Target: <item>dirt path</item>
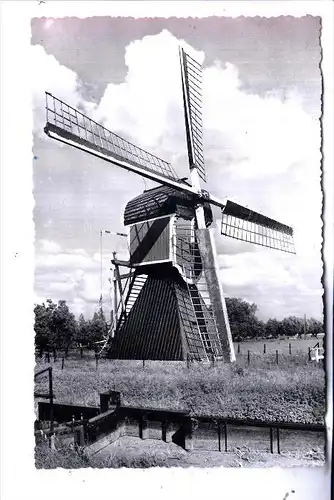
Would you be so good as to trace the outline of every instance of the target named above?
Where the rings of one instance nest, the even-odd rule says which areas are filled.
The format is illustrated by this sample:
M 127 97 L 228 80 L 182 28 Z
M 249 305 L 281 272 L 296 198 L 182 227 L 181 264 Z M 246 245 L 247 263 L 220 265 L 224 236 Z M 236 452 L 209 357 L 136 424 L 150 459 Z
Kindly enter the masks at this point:
M 190 452 L 185 451 L 173 443 L 166 443 L 152 439 L 142 440 L 138 438 L 129 436 L 125 436 L 102 450 L 95 457 L 100 461 L 104 461 L 106 466 L 112 466 L 112 463 L 122 466 L 137 467 L 146 467 L 151 465 L 163 467 L 188 467 L 192 466 L 199 467 L 272 467 L 276 466 L 283 467 L 288 467 L 307 466 L 311 467 L 324 465 L 324 456 L 321 449 L 300 450 L 300 452 L 276 454 L 253 451 L 244 446 L 227 453 L 223 452 L 213 451 L 194 450 Z

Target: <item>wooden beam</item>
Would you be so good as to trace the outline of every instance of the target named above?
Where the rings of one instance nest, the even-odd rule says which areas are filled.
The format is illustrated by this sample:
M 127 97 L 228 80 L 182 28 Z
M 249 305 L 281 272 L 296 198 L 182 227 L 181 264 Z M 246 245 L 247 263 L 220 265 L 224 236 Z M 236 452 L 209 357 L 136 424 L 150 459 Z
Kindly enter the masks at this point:
M 132 273 L 130 272 L 125 274 L 120 274 L 120 279 L 126 279 L 131 277 L 132 275 Z
M 127 261 L 116 259 L 112 259 L 111 262 L 113 265 L 118 266 L 126 267 L 130 268 L 131 266 L 129 261 Z
M 101 152 L 95 144 L 84 144 L 82 139 L 78 138 L 72 134 L 48 122 L 44 129 L 45 132 L 49 137 L 92 155 L 108 162 L 114 165 L 130 171 L 150 180 L 176 189 L 180 191 L 185 191 L 194 194 L 198 194 L 197 191 L 187 184 L 178 180 L 170 178 L 152 171 L 145 169 L 131 163 L 125 159 L 117 159 L 108 152 Z
M 223 350 L 223 357 L 226 362 L 235 362 L 235 357 L 234 349 L 227 311 L 226 305 L 219 273 L 219 269 L 214 241 L 213 238 L 213 232 L 209 229 L 198 228 L 196 232 L 198 244 L 203 264 L 204 275 L 208 286 L 211 304 L 216 321 Z

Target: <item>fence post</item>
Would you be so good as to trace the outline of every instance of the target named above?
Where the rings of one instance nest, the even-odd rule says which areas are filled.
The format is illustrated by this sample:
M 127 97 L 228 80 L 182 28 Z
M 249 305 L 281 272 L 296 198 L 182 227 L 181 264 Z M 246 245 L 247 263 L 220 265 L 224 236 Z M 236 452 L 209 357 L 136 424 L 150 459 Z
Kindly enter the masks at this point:
M 143 368 L 145 368 L 145 359 L 142 360 Z
M 273 455 L 274 450 L 273 452 L 273 429 L 274 428 L 270 427 L 270 451 Z
M 50 407 L 50 411 L 49 415 L 50 419 L 50 430 L 52 434 L 54 426 L 54 421 L 53 402 L 53 386 L 52 371 L 52 367 L 50 367 L 49 370 L 49 393 Z
M 48 349 L 46 356 L 47 362 L 50 363 L 50 353 Z
M 279 455 L 280 453 L 280 438 L 279 427 L 277 427 L 277 434 L 276 432 L 277 438 L 277 451 Z
M 65 360 L 63 355 L 62 360 L 61 368 L 63 371 L 64 367 L 64 362 Z
M 250 351 L 248 350 L 247 358 L 248 362 L 248 366 L 250 363 Z
M 291 356 L 291 343 L 289 343 L 289 353 Z
M 187 353 L 187 368 L 189 368 L 190 364 L 189 353 Z
M 185 423 L 184 428 L 185 433 L 184 434 L 184 450 L 189 451 L 193 450 L 193 433 L 195 426 L 195 421 L 194 419 L 189 417 Z
M 278 365 L 279 360 L 278 362 L 278 350 L 276 350 L 276 362 Z
M 81 343 L 80 345 L 80 354 L 81 360 L 83 357 L 83 348 Z
M 238 354 L 240 354 L 240 344 L 238 344 Z
M 224 423 L 224 444 L 225 452 L 229 451 L 228 450 L 227 432 L 227 425 L 228 424 Z
M 266 352 L 266 344 L 264 343 L 263 353 L 265 354 Z
M 312 348 L 308 347 L 308 358 L 310 362 L 311 360 L 311 349 Z
M 221 426 L 220 421 L 217 421 L 217 425 L 218 439 L 218 451 L 221 452 Z

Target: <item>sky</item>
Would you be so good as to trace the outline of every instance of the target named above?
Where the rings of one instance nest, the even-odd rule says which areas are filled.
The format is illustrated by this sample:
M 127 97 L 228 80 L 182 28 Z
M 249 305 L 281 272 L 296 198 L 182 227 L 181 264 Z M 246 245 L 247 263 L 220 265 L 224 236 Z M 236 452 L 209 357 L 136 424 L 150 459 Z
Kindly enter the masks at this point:
M 126 203 L 152 184 L 139 177 L 48 138 L 43 131 L 45 120 L 44 90 L 81 109 L 110 129 L 171 163 L 180 176 L 188 175 L 186 144 L 177 46 L 184 42 L 203 63 L 203 98 L 204 152 L 210 192 L 222 199 L 226 197 L 293 227 L 297 255 L 291 255 L 233 240 L 220 235 L 220 213 L 215 209 L 215 237 L 223 289 L 226 296 L 240 297 L 258 305 L 258 315 L 263 319 L 293 315 L 322 318 L 321 204 L 322 196 L 320 184 L 321 162 L 321 73 L 320 18 L 310 17 L 170 19 L 91 18 L 33 19 L 31 45 L 31 79 L 34 122 L 34 139 L 35 301 L 65 299 L 75 314 L 84 313 L 88 318 L 97 310 L 100 293 L 100 229 L 123 232 L 123 213 Z M 127 248 L 123 238 L 105 235 L 103 239 L 103 297 L 105 308 L 110 308 L 110 260 L 112 251 L 117 251 L 120 257 L 126 257 Z

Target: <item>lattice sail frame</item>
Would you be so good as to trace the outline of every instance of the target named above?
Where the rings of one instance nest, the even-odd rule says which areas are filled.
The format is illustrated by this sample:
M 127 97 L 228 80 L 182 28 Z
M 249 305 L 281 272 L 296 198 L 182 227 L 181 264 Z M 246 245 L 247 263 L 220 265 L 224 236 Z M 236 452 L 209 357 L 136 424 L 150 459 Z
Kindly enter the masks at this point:
M 285 252 L 295 254 L 295 249 L 293 239 L 293 232 L 292 228 L 242 206 L 228 200 L 222 211 L 222 219 L 221 234 L 236 239 Z
M 63 138 L 93 149 L 117 160 L 121 161 L 125 160 L 131 164 L 149 172 L 156 174 L 168 179 L 178 181 L 178 177 L 169 163 L 124 139 L 93 120 L 83 113 L 50 94 L 46 91 L 46 125 L 44 130 L 48 134 L 52 132 Z
M 206 174 L 204 162 L 203 143 L 202 103 L 202 69 L 201 65 L 185 52 L 183 48 L 180 48 L 180 56 L 182 83 L 186 128 L 188 151 L 190 169 L 197 168 L 200 178 L 206 183 Z

